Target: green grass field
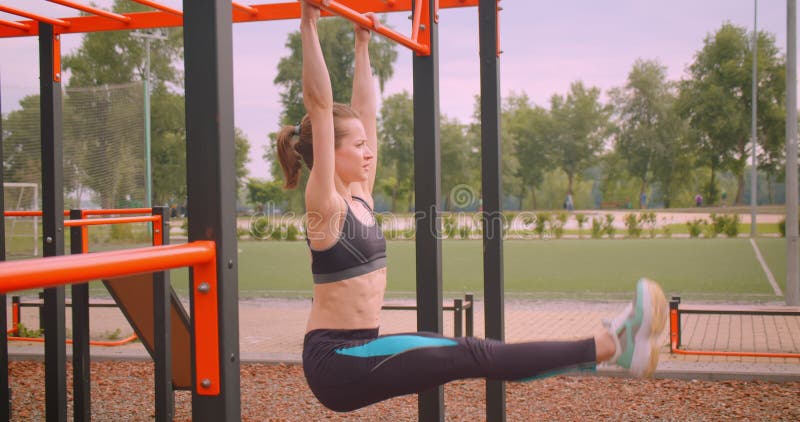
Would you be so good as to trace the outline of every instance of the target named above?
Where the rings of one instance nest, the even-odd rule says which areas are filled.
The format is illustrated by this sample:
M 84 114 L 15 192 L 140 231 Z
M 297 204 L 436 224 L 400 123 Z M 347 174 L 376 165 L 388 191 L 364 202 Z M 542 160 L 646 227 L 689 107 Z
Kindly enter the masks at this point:
M 687 298 L 715 300 L 782 300 L 775 296 L 748 239 L 715 239 L 569 240 L 531 241 L 513 240 L 504 242 L 504 274 L 506 295 L 510 298 L 538 298 L 619 299 L 629 297 L 636 280 L 641 277 L 649 277 L 659 281 L 668 295 L 674 294 Z M 241 297 L 277 296 L 306 297 L 311 295 L 310 259 L 305 242 L 243 242 L 239 243 L 239 288 Z M 447 297 L 456 297 L 469 292 L 482 296 L 482 241 L 443 240 L 443 288 Z M 389 297 L 413 297 L 415 286 L 415 266 L 414 241 L 390 241 L 388 245 L 389 265 Z M 785 243 L 784 239 L 759 239 L 758 244 L 781 287 L 784 288 Z M 187 270 L 173 271 L 173 283 L 180 292 L 185 294 L 187 283 Z
M 668 295 L 678 295 L 688 299 L 762 301 L 781 301 L 782 297 L 775 296 L 747 238 L 685 239 L 550 240 L 508 240 L 504 242 L 504 276 L 506 297 L 511 298 L 612 300 L 630 297 L 635 281 L 642 276 L 660 281 Z M 305 241 L 240 241 L 238 269 L 240 297 L 310 297 L 312 288 L 309 253 Z M 482 245 L 481 240 L 444 240 L 443 245 L 443 287 L 446 297 L 458 297 L 466 293 L 483 294 Z M 389 269 L 387 297 L 413 297 L 415 289 L 415 243 L 411 241 L 388 241 Z M 758 238 L 757 243 L 780 288 L 785 290 L 785 240 L 778 238 Z M 188 292 L 188 269 L 171 271 L 173 284 L 182 297 Z M 104 295 L 104 288 L 98 283 L 93 283 L 93 294 Z

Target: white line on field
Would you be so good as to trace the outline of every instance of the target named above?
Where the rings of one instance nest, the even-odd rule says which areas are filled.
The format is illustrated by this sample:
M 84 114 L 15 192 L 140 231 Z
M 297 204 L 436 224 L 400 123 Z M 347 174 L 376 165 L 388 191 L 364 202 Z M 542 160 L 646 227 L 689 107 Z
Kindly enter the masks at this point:
M 751 237 L 750 242 L 755 252 L 756 256 L 772 287 L 774 291 L 776 296 L 784 296 L 780 288 L 777 284 L 775 279 L 772 273 L 766 263 L 755 241 Z

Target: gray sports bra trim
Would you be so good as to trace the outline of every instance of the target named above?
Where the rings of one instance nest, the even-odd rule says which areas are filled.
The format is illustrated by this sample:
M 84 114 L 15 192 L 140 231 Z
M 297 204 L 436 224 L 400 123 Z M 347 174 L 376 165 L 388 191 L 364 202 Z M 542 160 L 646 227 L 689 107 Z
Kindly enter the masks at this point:
M 324 274 L 313 274 L 313 282 L 316 284 L 322 284 L 335 282 L 366 274 L 382 268 L 386 267 L 386 258 L 382 257 L 366 263 L 337 272 Z

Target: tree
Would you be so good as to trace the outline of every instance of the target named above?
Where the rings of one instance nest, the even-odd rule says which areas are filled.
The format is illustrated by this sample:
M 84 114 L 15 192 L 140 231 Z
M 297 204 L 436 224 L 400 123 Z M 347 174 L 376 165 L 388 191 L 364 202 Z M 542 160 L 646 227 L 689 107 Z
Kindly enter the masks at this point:
M 252 178 L 247 181 L 246 186 L 249 202 L 257 207 L 266 207 L 267 205 L 276 206 L 284 201 L 285 194 L 282 188 L 283 183 L 277 180 L 269 181 L 256 178 Z M 261 211 L 265 211 L 263 208 Z
M 9 112 L 3 119 L 2 129 L 3 155 L 2 160 L 3 180 L 16 182 L 41 183 L 40 146 L 40 127 L 39 123 L 40 107 L 40 97 L 36 95 L 30 95 L 20 100 L 21 109 Z
M 339 18 L 326 18 L 319 21 L 318 30 L 321 47 L 330 76 L 334 102 L 349 103 L 351 96 L 355 57 L 353 27 L 352 22 Z M 297 125 L 305 114 L 302 93 L 302 49 L 300 32 L 296 31 L 289 34 L 285 45 L 290 51 L 289 55 L 281 58 L 278 64 L 278 73 L 273 82 L 282 88 L 281 101 L 283 108 L 280 120 L 282 125 Z M 393 64 L 397 56 L 394 42 L 373 34 L 369 47 L 372 70 L 379 83 L 381 90 L 393 73 Z M 307 179 L 307 171 L 302 173 L 296 190 L 287 194 L 290 209 L 302 209 L 304 201 L 303 193 Z M 275 146 L 275 135 L 273 132 L 271 144 L 262 157 L 271 164 L 271 172 L 274 178 L 279 179 L 283 177 L 277 158 Z
M 533 210 L 538 208 L 536 189 L 540 187 L 547 172 L 553 169 L 552 151 L 553 141 L 556 137 L 553 121 L 548 111 L 541 107 L 531 107 L 526 94 L 516 95 L 512 93 L 505 101 L 503 109 L 502 122 L 503 138 L 511 141 L 518 164 L 515 174 L 520 180 L 520 209 L 522 209 L 522 201 L 527 192 L 531 193 Z
M 378 184 L 381 189 L 391 200 L 391 210 L 396 213 L 398 199 L 409 197 L 414 188 L 413 177 L 414 162 L 413 151 L 413 102 L 408 92 L 404 92 L 392 95 L 383 100 L 380 113 L 379 130 L 380 151 L 379 155 L 380 165 L 378 171 Z
M 156 204 L 184 203 L 186 194 L 185 183 L 186 142 L 185 119 L 185 100 L 182 93 L 183 81 L 182 69 L 175 66 L 183 59 L 183 28 L 168 28 L 163 30 L 167 40 L 151 40 L 150 59 L 151 123 L 151 157 L 153 180 L 153 199 Z M 70 71 L 69 87 L 77 87 L 127 83 L 144 79 L 146 75 L 145 41 L 131 36 L 130 31 L 107 31 L 84 34 L 80 48 L 73 54 L 66 56 L 62 61 L 64 69 Z M 249 144 L 242 131 L 237 128 L 234 134 L 236 149 L 236 168 L 237 188 L 241 187 L 247 171 L 246 167 Z M 117 164 L 115 160 L 86 156 L 92 165 L 81 164 L 82 169 L 92 168 L 102 179 L 102 174 L 115 174 Z M 148 11 L 149 7 L 127 0 L 115 0 L 111 10 L 120 13 Z M 91 152 L 102 140 L 77 137 L 84 145 L 75 148 L 80 151 Z M 97 109 L 92 112 L 107 112 Z M 88 142 L 96 142 L 94 147 Z
M 672 187 L 673 173 L 676 159 L 681 158 L 676 156 L 681 150 L 677 145 L 683 138 L 680 133 L 681 121 L 674 112 L 675 95 L 670 84 L 666 79 L 666 68 L 657 61 L 646 61 L 638 58 L 629 74 L 627 84 L 623 87 L 612 90 L 610 94 L 617 118 L 617 129 L 615 135 L 615 151 L 619 154 L 628 173 L 637 179 L 639 185 L 638 200 L 640 209 L 647 205 L 641 201 L 652 182 L 659 181 L 666 187 L 665 206 L 669 207 L 669 191 Z
M 440 147 L 441 173 L 441 187 L 445 203 L 443 209 L 450 210 L 461 208 L 468 208 L 477 204 L 479 198 L 480 186 L 476 186 L 476 179 L 475 174 L 479 174 L 480 164 L 476 146 L 472 144 L 475 138 L 468 136 L 468 128 L 456 119 L 451 119 L 446 116 L 442 116 L 440 122 Z M 467 190 L 455 189 L 460 185 L 468 186 Z
M 737 190 L 734 201 L 738 204 L 743 203 L 744 183 L 744 174 L 750 152 L 750 138 L 752 87 L 752 44 L 745 28 L 726 23 L 717 32 L 706 37 L 703 48 L 689 67 L 689 78 L 681 82 L 680 111 L 688 119 L 695 134 L 695 142 L 701 159 L 711 170 L 706 192 L 709 204 L 717 200 L 716 176 L 720 170 L 730 170 L 737 178 Z M 782 143 L 783 118 L 777 118 L 786 113 L 782 111 L 785 88 L 784 60 L 776 46 L 772 35 L 760 31 L 757 36 L 758 59 L 757 64 L 758 82 L 758 94 L 757 135 L 767 156 L 779 154 L 777 145 Z
M 594 87 L 588 89 L 579 81 L 571 84 L 570 92 L 564 97 L 556 94 L 551 97 L 551 108 L 550 112 L 553 119 L 556 136 L 553 140 L 553 150 L 555 161 L 567 176 L 568 180 L 567 194 L 573 194 L 573 186 L 575 177 L 580 175 L 584 170 L 591 166 L 602 147 L 609 130 L 610 107 L 604 106 L 599 102 L 600 90 Z

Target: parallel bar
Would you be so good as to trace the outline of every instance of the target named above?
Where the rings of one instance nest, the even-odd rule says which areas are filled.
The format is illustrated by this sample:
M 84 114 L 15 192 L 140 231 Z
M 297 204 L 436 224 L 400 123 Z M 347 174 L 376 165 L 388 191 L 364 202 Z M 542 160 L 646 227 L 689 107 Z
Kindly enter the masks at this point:
M 190 266 L 201 263 L 206 263 L 215 257 L 215 245 L 213 241 L 195 241 L 185 244 L 137 248 L 72 256 L 62 256 L 39 259 L 30 259 L 7 262 L 0 264 L 0 293 L 7 293 L 13 291 L 44 288 L 100 279 L 104 279 Z
M 178 16 L 182 16 L 183 12 L 179 10 L 171 8 L 150 0 L 131 0 L 140 4 L 159 10 L 166 13 Z
M 481 90 L 481 140 L 483 219 L 483 264 L 486 338 L 504 341 L 504 285 L 503 262 L 503 228 L 504 216 L 502 212 L 502 163 L 500 113 L 501 109 L 499 63 L 497 52 L 497 0 L 488 1 L 480 1 L 478 9 L 479 27 Z M 486 419 L 493 421 L 504 421 L 506 416 L 505 405 L 505 383 L 501 381 L 486 380 Z
M 171 304 L 170 297 L 170 271 L 160 271 L 153 274 L 153 294 L 154 324 L 153 335 L 154 355 L 153 355 L 155 375 L 154 384 L 156 417 L 156 421 L 172 421 L 174 413 L 174 392 L 172 386 L 172 353 L 171 340 L 172 327 L 170 316 Z M 154 246 L 169 244 L 169 215 L 167 207 L 152 207 L 153 216 L 159 217 L 159 222 L 153 224 L 154 237 L 152 242 Z M 158 238 L 154 235 L 159 232 Z
M 121 30 L 144 29 L 166 27 L 177 27 L 183 25 L 182 17 L 183 12 L 143 0 L 132 0 L 160 10 L 156 12 L 131 13 L 126 15 L 132 17 L 132 21 L 127 24 L 96 16 L 87 16 L 63 18 L 61 21 L 68 23 L 69 27 L 55 29 L 59 33 L 79 33 Z M 300 19 L 300 6 L 298 2 L 287 2 L 256 5 L 249 6 L 257 11 L 256 15 L 240 13 L 232 14 L 234 23 L 279 20 Z M 341 3 L 360 13 L 372 12 L 379 13 L 405 12 L 411 10 L 411 0 L 398 0 L 394 2 L 385 2 L 381 0 L 342 0 Z M 20 23 L 32 25 L 27 32 L 20 29 L 0 26 L 0 38 L 7 37 L 20 37 L 38 35 L 38 29 L 35 22 L 27 21 Z M 440 8 L 456 8 L 477 6 L 479 0 L 440 0 Z M 323 15 L 330 16 L 327 11 Z
M 196 421 L 235 421 L 241 418 L 237 263 L 235 161 L 233 111 L 232 7 L 230 0 L 184 0 L 185 87 L 187 154 L 187 191 L 189 219 L 189 240 L 212 239 L 216 245 L 216 259 L 213 270 L 207 267 L 203 275 L 195 268 L 190 279 L 192 317 L 192 360 L 198 371 L 192 375 L 192 419 Z M 199 369 L 215 360 L 219 369 L 218 380 L 210 379 Z M 213 271 L 219 290 L 212 285 L 208 294 L 201 294 L 199 289 Z M 216 324 L 213 339 L 199 330 L 205 325 Z M 214 314 L 202 311 L 202 307 L 209 305 L 212 292 L 215 303 Z M 211 340 L 215 341 L 217 357 L 199 351 L 212 349 Z M 205 395 L 216 389 L 220 393 L 215 396 Z
M 75 420 L 86 421 L 91 420 L 91 400 L 89 326 L 90 322 L 89 315 L 89 288 L 88 283 L 74 284 L 71 289 L 72 297 L 73 363 L 73 404 Z M 83 230 L 78 226 L 70 228 L 70 253 L 76 255 L 84 253 Z M 80 209 L 72 209 L 70 213 L 70 219 L 77 220 L 81 219 L 83 215 Z
M 89 210 L 83 210 L 83 216 L 98 215 L 120 215 L 143 214 L 151 214 L 151 208 L 132 208 L 130 209 L 111 209 Z M 42 211 L 38 210 L 31 210 L 29 211 L 4 211 L 4 217 L 42 217 Z M 64 216 L 68 216 L 70 211 L 64 211 Z
M 417 330 L 442 333 L 442 256 L 440 226 L 439 224 L 441 177 L 440 142 L 438 24 L 432 23 L 429 29 L 430 37 L 430 55 L 424 56 L 414 54 L 413 60 L 414 153 L 416 244 L 416 293 L 418 309 L 417 316 Z M 418 394 L 418 419 L 422 421 L 444 421 L 444 409 L 443 388 L 440 386 Z M 422 15 L 421 20 L 425 23 L 433 12 L 433 3 L 426 0 L 422 9 L 413 11 Z
M 0 5 L 0 11 L 34 20 L 35 21 L 63 27 L 68 27 L 71 25 L 69 21 L 65 20 L 51 18 L 44 16 L 32 13 L 22 10 L 2 5 Z
M 97 225 L 106 225 L 130 223 L 152 222 L 157 224 L 160 220 L 160 216 L 139 216 L 135 217 L 128 217 L 106 218 L 84 219 L 80 219 L 65 221 L 64 224 L 67 227 L 73 227 Z
M 43 257 L 56 257 L 64 254 L 63 211 L 63 150 L 62 127 L 62 97 L 61 84 L 55 79 L 54 65 L 57 55 L 58 37 L 52 25 L 45 23 L 39 23 L 40 98 L 42 191 L 43 231 Z M 43 327 L 47 335 L 45 345 L 45 380 L 46 416 L 49 421 L 67 421 L 66 371 L 65 291 L 62 285 L 57 287 L 46 289 L 44 293 Z
M 8 26 L 17 29 L 25 31 L 27 31 L 30 29 L 30 25 L 13 21 L 11 21 L 0 19 L 0 25 Z
M 118 21 L 124 23 L 128 23 L 132 20 L 130 16 L 123 15 L 111 12 L 97 8 L 84 5 L 67 0 L 49 0 L 47 1 L 78 10 L 95 15 Z

